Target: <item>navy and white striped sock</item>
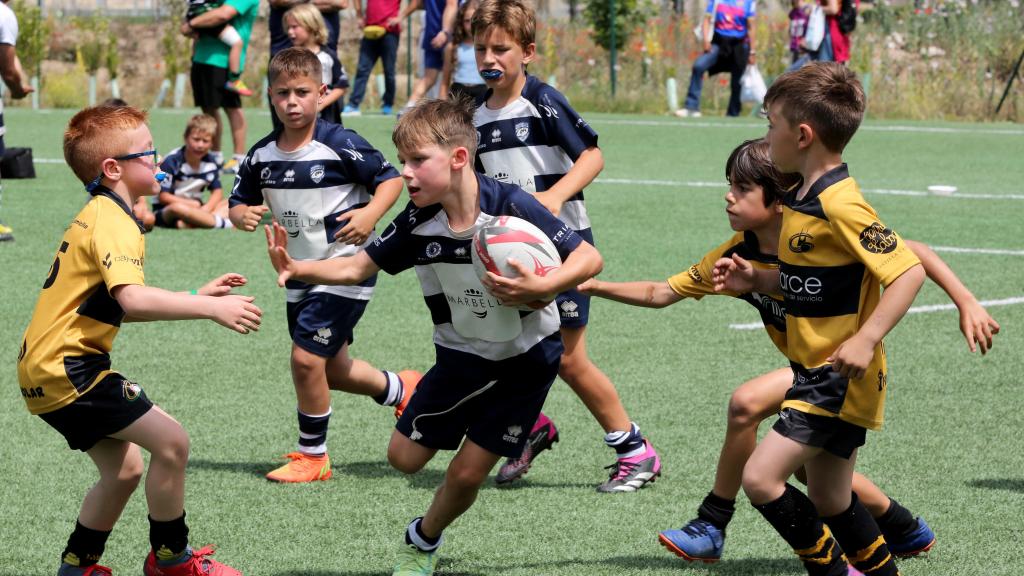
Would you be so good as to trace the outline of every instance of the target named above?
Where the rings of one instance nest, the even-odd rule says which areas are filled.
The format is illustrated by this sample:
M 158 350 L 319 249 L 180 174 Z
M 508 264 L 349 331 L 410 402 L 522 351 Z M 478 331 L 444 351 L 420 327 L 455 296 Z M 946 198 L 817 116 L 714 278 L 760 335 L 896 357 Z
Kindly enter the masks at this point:
M 310 415 L 297 410 L 299 426 L 299 444 L 298 448 L 300 452 L 310 455 L 321 455 L 326 453 L 326 441 L 329 422 L 332 411 L 330 407 L 325 414 L 319 415 Z
M 386 406 L 394 406 L 399 404 L 402 399 L 404 390 L 402 382 L 396 373 L 384 370 L 382 371 L 385 376 L 387 383 L 383 393 L 372 398 L 379 404 Z
M 633 457 L 642 454 L 646 449 L 644 440 L 640 433 L 640 429 L 635 423 L 631 423 L 630 431 L 613 431 L 607 434 L 604 439 L 606 445 L 614 449 L 620 459 Z

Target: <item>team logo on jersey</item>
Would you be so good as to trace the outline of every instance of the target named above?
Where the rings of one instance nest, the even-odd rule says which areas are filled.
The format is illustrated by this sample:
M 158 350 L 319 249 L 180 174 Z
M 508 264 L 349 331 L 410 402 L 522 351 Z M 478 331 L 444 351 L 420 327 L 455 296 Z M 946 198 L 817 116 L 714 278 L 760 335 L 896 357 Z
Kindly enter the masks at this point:
M 491 142 L 494 143 L 501 142 L 501 130 L 496 127 L 491 133 Z
M 498 172 L 493 175 L 494 179 L 503 182 L 508 183 L 512 180 L 509 174 L 504 172 Z
M 806 232 L 802 231 L 790 237 L 788 242 L 790 251 L 796 253 L 803 253 L 811 251 L 814 247 L 813 240 L 813 236 Z
M 544 110 L 546 117 L 552 117 L 559 120 L 558 110 L 553 107 L 548 105 L 542 104 L 541 107 Z
M 364 157 L 362 153 L 354 149 L 354 144 L 352 148 L 343 148 L 342 151 L 346 153 L 350 156 L 352 160 L 361 162 L 364 161 Z M 349 141 L 349 142 L 351 146 L 351 141 Z
M 515 123 L 515 134 L 521 142 L 525 142 L 529 136 L 530 130 L 528 122 L 524 122 Z
M 465 247 L 459 247 L 454 250 L 455 255 L 458 257 L 465 257 L 467 253 L 467 251 Z
M 699 284 L 702 284 L 704 280 L 699 270 L 696 265 L 690 267 L 688 274 L 693 281 Z
M 576 122 L 575 127 L 578 128 L 582 128 L 588 126 L 587 122 L 581 117 Z
M 111 258 L 111 254 L 108 252 L 105 256 L 101 262 L 102 265 L 109 270 L 112 264 Z
M 127 401 L 132 402 L 139 398 L 142 391 L 141 387 L 136 383 L 126 379 L 121 382 L 122 384 L 123 396 Z
M 859 240 L 864 249 L 875 254 L 886 254 L 895 250 L 898 243 L 898 238 L 892 230 L 885 227 L 880 223 L 876 221 L 867 227 L 860 233 Z
M 325 173 L 324 167 L 321 163 L 310 167 L 310 177 L 313 181 L 315 183 L 319 184 L 324 177 Z
M 286 182 L 294 182 L 295 171 L 293 169 L 289 169 L 284 173 L 284 177 L 283 181 Z
M 570 300 L 567 300 L 558 305 L 561 310 L 561 316 L 568 318 L 575 318 L 579 317 L 578 306 L 576 303 Z
M 268 180 L 271 176 L 272 173 L 270 167 L 265 167 L 260 171 L 260 176 L 261 180 Z
M 440 254 L 442 249 L 440 244 L 437 242 L 430 242 L 426 247 L 426 256 L 429 258 L 436 258 Z
M 298 213 L 290 210 L 286 210 L 281 215 L 279 219 L 279 223 L 286 228 L 287 233 L 290 238 L 295 238 L 299 236 L 301 225 Z
M 508 427 L 507 431 L 502 437 L 504 441 L 514 444 L 518 442 L 523 431 L 521 427 L 517 425 L 513 425 Z
M 312 337 L 313 341 L 314 341 L 323 345 L 329 345 L 330 338 L 333 334 L 332 330 L 328 327 L 317 328 L 317 334 Z
M 887 384 L 887 378 L 885 374 L 882 370 L 879 370 L 877 376 L 878 391 L 880 392 L 883 391 Z

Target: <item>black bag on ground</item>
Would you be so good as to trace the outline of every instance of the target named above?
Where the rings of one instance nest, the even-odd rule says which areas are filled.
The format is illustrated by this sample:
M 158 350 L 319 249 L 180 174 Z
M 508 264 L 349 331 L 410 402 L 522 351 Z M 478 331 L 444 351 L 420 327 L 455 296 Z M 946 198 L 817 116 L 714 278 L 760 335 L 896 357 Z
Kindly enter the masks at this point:
M 0 178 L 7 179 L 12 179 L 35 178 L 36 174 L 34 168 L 31 148 L 7 148 L 4 152 L 0 164 Z

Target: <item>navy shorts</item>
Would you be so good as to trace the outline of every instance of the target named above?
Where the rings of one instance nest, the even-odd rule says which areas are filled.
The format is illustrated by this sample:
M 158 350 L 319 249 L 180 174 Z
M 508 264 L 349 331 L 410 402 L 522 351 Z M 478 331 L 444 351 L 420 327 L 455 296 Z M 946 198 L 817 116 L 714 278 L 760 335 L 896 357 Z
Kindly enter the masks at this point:
M 127 379 L 119 373 L 113 372 L 106 376 L 88 391 L 72 403 L 57 410 L 39 415 L 44 421 L 63 435 L 71 449 L 87 452 L 98 442 L 124 429 L 147 413 L 154 406 L 139 385 Z
M 866 438 L 866 429 L 838 418 L 806 413 L 790 408 L 785 408 L 779 414 L 779 418 L 773 426 L 773 430 L 785 437 L 802 444 L 819 448 L 841 458 L 849 459 L 857 448 L 864 445 Z
M 439 70 L 443 69 L 443 50 L 436 50 L 431 47 L 428 45 L 423 48 L 424 66 L 425 69 L 434 69 Z
M 318 356 L 330 358 L 336 355 L 343 345 L 354 341 L 353 330 L 365 311 L 368 301 L 358 300 L 323 292 L 313 292 L 306 295 L 300 302 L 287 302 L 287 315 L 289 332 L 293 342 L 302 349 Z
M 548 337 L 523 354 L 500 361 L 491 361 L 472 354 L 438 346 L 436 364 L 424 375 L 396 426 L 397 430 L 414 441 L 429 448 L 445 450 L 457 450 L 465 437 L 492 453 L 507 457 L 519 457 L 526 444 L 531 428 L 536 421 L 558 369 L 563 348 L 560 337 L 557 333 Z

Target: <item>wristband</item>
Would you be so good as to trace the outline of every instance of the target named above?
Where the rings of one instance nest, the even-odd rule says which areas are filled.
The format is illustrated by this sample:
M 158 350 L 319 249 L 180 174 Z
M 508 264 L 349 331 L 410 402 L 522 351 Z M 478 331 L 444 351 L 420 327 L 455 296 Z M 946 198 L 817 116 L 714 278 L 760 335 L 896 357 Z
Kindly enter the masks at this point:
M 195 289 L 194 289 L 189 292 L 190 295 L 198 295 L 198 291 Z

